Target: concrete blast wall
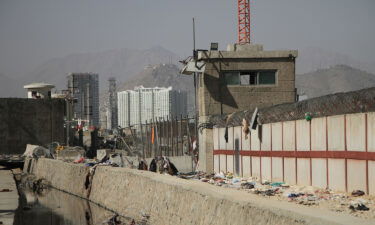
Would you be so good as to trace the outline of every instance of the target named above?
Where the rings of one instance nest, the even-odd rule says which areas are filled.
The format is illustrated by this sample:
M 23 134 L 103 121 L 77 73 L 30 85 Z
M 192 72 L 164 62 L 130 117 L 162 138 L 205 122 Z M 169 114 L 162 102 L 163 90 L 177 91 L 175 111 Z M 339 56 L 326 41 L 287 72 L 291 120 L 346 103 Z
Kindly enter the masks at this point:
M 251 176 L 260 178 L 261 180 L 282 181 L 292 184 L 307 185 L 349 192 L 359 189 L 375 196 L 375 113 L 360 113 L 314 118 L 310 121 L 298 120 L 264 124 L 256 130 L 252 130 L 247 140 L 241 126 L 232 127 L 228 128 L 228 143 L 224 140 L 225 128 L 213 128 L 214 145 L 213 149 L 215 172 L 224 171 L 233 172 L 237 175 L 247 177 Z
M 75 195 L 86 198 L 95 203 L 108 208 L 120 214 L 139 220 L 142 214 L 150 215 L 149 224 L 158 225 L 185 225 L 208 224 L 223 225 L 234 224 L 238 225 L 245 224 L 249 225 L 276 224 L 282 225 L 305 224 L 369 224 L 368 222 L 352 217 L 289 203 L 266 199 L 237 190 L 221 188 L 198 181 L 191 181 L 145 171 L 103 166 L 98 166 L 92 178 L 87 181 L 88 168 L 81 165 L 70 164 L 50 159 L 41 159 L 37 160 L 27 160 L 23 171 L 33 173 L 39 178 L 44 178 L 51 182 L 52 186 Z
M 28 99 L 6 98 L 0 98 L 0 154 L 20 154 L 24 152 L 27 144 L 45 145 L 55 141 L 60 142 L 64 142 L 64 122 L 65 102 L 61 99 L 54 99 L 50 100 L 44 99 Z

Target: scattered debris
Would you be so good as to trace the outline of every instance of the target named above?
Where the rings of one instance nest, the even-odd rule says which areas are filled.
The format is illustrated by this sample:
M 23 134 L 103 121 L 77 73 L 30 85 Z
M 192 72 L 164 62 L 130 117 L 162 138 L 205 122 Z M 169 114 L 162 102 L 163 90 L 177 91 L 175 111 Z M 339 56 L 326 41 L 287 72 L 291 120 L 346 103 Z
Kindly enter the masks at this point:
M 47 158 L 54 158 L 51 151 L 48 149 L 41 146 L 35 145 L 27 144 L 25 152 L 24 152 L 23 156 L 31 158 L 33 158 L 37 159 L 42 157 Z
M 0 192 L 12 192 L 12 190 L 8 189 L 1 189 Z
M 74 163 L 81 163 L 85 162 L 85 158 L 83 157 L 81 157 L 79 158 L 75 160 L 74 159 Z
M 353 195 L 351 196 L 357 197 L 365 195 L 365 192 L 360 190 L 354 190 L 351 194 Z
M 311 207 L 325 207 L 337 212 L 344 212 L 348 213 L 369 211 L 369 214 L 356 214 L 356 216 L 375 219 L 374 210 L 375 198 L 368 196 L 365 198 L 372 199 L 367 201 L 357 197 L 366 194 L 359 190 L 354 191 L 351 195 L 341 192 L 335 192 L 329 189 L 325 189 L 307 186 L 290 185 L 284 182 L 271 182 L 268 180 L 260 180 L 256 177 L 242 178 L 234 176 L 233 173 L 226 173 L 222 172 L 214 174 L 207 174 L 202 172 L 179 174 L 178 178 L 196 180 L 218 186 L 228 188 L 232 188 L 245 191 L 249 193 L 272 198 L 276 198 L 279 200 L 284 200 Z
M 28 206 L 24 206 L 23 209 L 25 211 L 30 210 L 32 208 Z
M 110 218 L 106 223 L 109 225 L 118 225 L 123 223 L 119 220 L 119 216 L 120 215 L 116 214 Z
M 255 182 L 244 182 L 246 183 L 241 183 L 241 187 L 244 189 L 253 189 L 255 186 Z
M 162 156 L 158 156 L 153 159 L 150 164 L 149 171 L 156 172 L 163 174 L 176 175 L 178 175 L 178 171 L 174 164 L 171 162 L 170 161 L 168 157 Z
M 367 204 L 367 201 L 361 198 L 355 200 L 350 202 L 349 209 L 353 210 L 351 211 L 357 211 L 355 210 L 362 211 L 369 211 L 369 208 L 364 204 Z

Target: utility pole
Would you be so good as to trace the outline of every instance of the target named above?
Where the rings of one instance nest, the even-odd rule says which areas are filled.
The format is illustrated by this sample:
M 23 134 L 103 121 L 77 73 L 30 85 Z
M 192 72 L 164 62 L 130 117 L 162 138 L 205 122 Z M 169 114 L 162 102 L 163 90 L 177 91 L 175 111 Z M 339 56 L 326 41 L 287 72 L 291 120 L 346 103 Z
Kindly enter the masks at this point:
M 198 97 L 197 90 L 198 76 L 197 72 L 194 72 L 194 90 L 195 108 L 195 134 L 196 148 L 199 149 L 198 128 L 199 113 L 198 108 L 198 102 L 197 95 Z M 198 53 L 196 50 L 195 31 L 195 20 L 193 17 L 193 56 L 196 63 L 198 58 Z M 192 159 L 194 156 L 194 151 L 192 151 Z

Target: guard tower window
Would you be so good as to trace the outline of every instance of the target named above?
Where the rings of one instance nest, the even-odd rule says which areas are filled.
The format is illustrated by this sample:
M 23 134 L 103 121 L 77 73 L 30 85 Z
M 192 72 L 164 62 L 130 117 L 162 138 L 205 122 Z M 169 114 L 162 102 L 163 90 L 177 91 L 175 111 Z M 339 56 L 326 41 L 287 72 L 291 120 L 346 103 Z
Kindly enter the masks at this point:
M 274 70 L 266 70 L 264 71 L 250 71 L 232 72 L 228 72 L 224 73 L 225 80 L 225 84 L 228 85 L 242 85 L 247 86 L 268 85 L 272 85 L 276 84 L 276 71 Z
M 266 84 L 264 85 L 271 84 L 275 84 L 276 82 L 276 80 L 275 71 L 262 71 L 258 73 L 259 79 L 259 84 Z
M 225 73 L 225 83 L 228 85 L 236 85 L 240 84 L 239 73 L 237 72 L 232 72 L 228 73 Z

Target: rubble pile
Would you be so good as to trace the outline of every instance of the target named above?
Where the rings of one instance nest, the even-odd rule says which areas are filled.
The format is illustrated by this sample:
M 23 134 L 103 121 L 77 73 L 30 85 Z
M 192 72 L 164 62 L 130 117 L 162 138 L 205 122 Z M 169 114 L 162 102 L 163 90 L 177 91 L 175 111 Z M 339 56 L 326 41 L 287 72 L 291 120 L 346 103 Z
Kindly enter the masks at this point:
M 348 213 L 358 217 L 374 219 L 375 217 L 375 197 L 371 196 L 365 196 L 365 193 L 361 190 L 355 190 L 350 194 L 342 192 L 333 191 L 329 189 L 323 189 L 310 186 L 304 186 L 292 185 L 282 182 L 272 182 L 265 180 L 261 181 L 257 178 L 252 177 L 246 178 L 235 177 L 232 173 L 224 173 L 208 174 L 201 172 L 195 173 L 179 174 L 178 177 L 185 179 L 197 180 L 225 188 L 233 188 L 245 191 L 249 193 L 258 195 L 270 198 L 274 198 L 281 201 L 287 201 L 312 207 L 328 208 L 330 210 L 338 212 Z

